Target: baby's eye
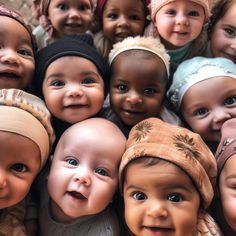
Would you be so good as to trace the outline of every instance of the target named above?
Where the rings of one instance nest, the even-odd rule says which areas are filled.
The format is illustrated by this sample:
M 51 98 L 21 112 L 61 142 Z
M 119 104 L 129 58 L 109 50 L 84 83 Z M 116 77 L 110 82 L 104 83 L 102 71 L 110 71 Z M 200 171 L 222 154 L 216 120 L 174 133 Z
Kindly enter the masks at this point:
M 202 116 L 208 113 L 208 109 L 204 108 L 201 108 L 197 110 L 194 112 L 195 117 L 196 116 Z
M 70 158 L 72 159 L 67 159 L 66 162 L 70 165 L 77 166 L 79 164 L 77 160 Z
M 114 13 L 112 13 L 108 15 L 108 18 L 113 19 L 117 19 L 118 17 L 118 15 Z
M 28 56 L 33 57 L 33 52 L 29 50 L 25 49 L 20 49 L 16 52 L 19 54 L 24 56 Z
M 145 194 L 141 192 L 134 192 L 132 195 L 132 196 L 134 199 L 140 201 L 148 199 L 147 198 L 146 194 Z
M 65 85 L 65 83 L 59 80 L 57 80 L 53 81 L 50 85 L 56 87 L 60 87 Z
M 21 163 L 17 163 L 13 165 L 12 164 L 11 168 L 13 171 L 18 172 L 26 172 L 28 169 L 29 168 L 25 165 Z
M 81 11 L 85 11 L 91 9 L 91 6 L 88 4 L 83 4 L 79 6 L 79 10 Z
M 176 11 L 172 9 L 170 9 L 166 11 L 166 14 L 171 15 L 175 15 L 176 13 Z
M 148 95 L 156 93 L 156 90 L 152 88 L 148 88 L 144 90 L 144 94 L 147 94 Z
M 90 84 L 95 83 L 95 80 L 92 78 L 85 78 L 84 80 L 83 78 L 82 84 Z
M 182 196 L 180 194 L 174 193 L 176 194 L 171 194 L 167 196 L 167 200 L 174 202 L 179 202 L 183 200 Z
M 65 4 L 59 4 L 58 6 L 58 10 L 59 9 L 63 11 L 68 10 L 70 8 Z
M 117 84 L 117 89 L 123 92 L 124 92 L 128 91 L 128 87 L 127 86 L 123 84 L 119 84 L 118 86 Z
M 236 35 L 236 34 L 235 30 L 228 27 L 223 29 L 227 35 L 231 37 L 235 37 Z
M 132 20 L 139 20 L 141 18 L 137 15 L 131 15 L 129 18 Z
M 199 12 L 197 11 L 190 11 L 188 15 L 190 16 L 194 16 L 195 17 L 200 16 Z
M 224 103 L 224 105 L 227 105 L 225 106 L 230 105 L 231 105 L 235 103 L 236 101 L 236 97 L 234 96 L 227 98 Z
M 103 176 L 108 176 L 108 172 L 106 170 L 102 168 L 98 168 L 95 170 L 95 174 L 96 173 Z

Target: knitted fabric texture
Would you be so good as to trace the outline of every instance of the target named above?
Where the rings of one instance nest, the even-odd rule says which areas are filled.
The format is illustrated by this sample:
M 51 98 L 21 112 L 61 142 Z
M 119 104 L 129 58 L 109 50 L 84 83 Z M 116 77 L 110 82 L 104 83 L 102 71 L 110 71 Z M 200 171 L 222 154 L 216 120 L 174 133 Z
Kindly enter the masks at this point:
M 155 18 L 158 11 L 164 6 L 168 4 L 177 1 L 175 0 L 152 0 L 150 4 L 151 19 L 154 23 L 155 22 Z M 211 15 L 211 11 L 213 2 L 212 0 L 189 0 L 192 2 L 196 3 L 200 5 L 204 8 L 205 16 L 206 20 L 208 20 Z M 186 3 L 190 1 L 188 0 L 186 0 Z
M 126 38 L 122 41 L 115 44 L 109 54 L 109 63 L 112 64 L 112 63 L 118 55 L 126 51 L 135 50 L 141 50 L 150 52 L 154 54 L 160 58 L 163 62 L 164 63 L 166 68 L 167 74 L 169 74 L 169 70 L 170 58 L 161 42 L 157 39 L 155 39 L 151 37 L 145 37 L 138 36 L 134 37 L 128 37 Z
M 32 33 L 31 27 L 26 23 L 23 17 L 19 12 L 14 9 L 10 8 L 10 7 L 0 3 L 0 16 L 4 16 L 9 17 L 17 21 L 18 22 L 26 29 L 30 36 L 31 40 L 31 42 L 34 54 L 36 53 L 37 49 L 37 47 L 35 39 Z
M 98 70 L 101 76 L 104 81 L 105 93 L 105 97 L 108 92 L 109 82 L 109 67 L 107 63 L 103 58 L 98 52 L 94 46 L 92 36 L 88 34 L 80 34 L 78 35 L 70 36 L 66 36 L 50 44 L 46 47 L 42 49 L 37 53 L 36 58 L 35 78 L 34 82 L 37 91 L 39 91 L 39 96 L 42 97 L 42 86 L 44 79 L 45 74 L 48 67 L 52 62 L 62 57 L 69 56 L 76 56 L 84 58 L 89 60 L 94 63 Z
M 19 134 L 28 138 L 32 140 L 39 148 L 41 155 L 41 169 L 46 161 L 48 157 L 50 150 L 55 138 L 53 129 L 50 122 L 51 116 L 44 103 L 41 99 L 33 95 L 17 89 L 0 89 L 0 131 L 4 131 Z
M 216 162 L 213 155 L 209 149 L 198 134 L 194 133 L 187 129 L 164 122 L 157 118 L 149 118 L 137 124 L 131 129 L 126 146 L 126 150 L 122 158 L 119 171 L 120 188 L 122 191 L 123 178 L 124 170 L 130 162 L 135 159 L 145 157 L 152 157 L 165 160 L 174 164 L 186 172 L 192 180 L 201 196 L 203 207 L 207 208 L 211 202 L 214 194 L 213 188 L 217 174 L 217 169 Z
M 228 77 L 236 79 L 236 66 L 231 60 L 224 58 L 213 58 L 195 57 L 185 61 L 180 64 L 175 72 L 173 77 L 173 81 L 168 91 L 167 92 L 167 96 L 172 104 L 175 110 L 179 111 L 183 98 L 188 89 L 195 84 L 208 79 L 212 79 L 216 77 Z
M 224 122 L 221 128 L 221 140 L 215 155 L 215 157 L 217 161 L 218 171 L 218 175 L 219 175 L 228 159 L 233 155 L 236 153 L 236 118 L 232 118 L 234 119 L 230 119 Z

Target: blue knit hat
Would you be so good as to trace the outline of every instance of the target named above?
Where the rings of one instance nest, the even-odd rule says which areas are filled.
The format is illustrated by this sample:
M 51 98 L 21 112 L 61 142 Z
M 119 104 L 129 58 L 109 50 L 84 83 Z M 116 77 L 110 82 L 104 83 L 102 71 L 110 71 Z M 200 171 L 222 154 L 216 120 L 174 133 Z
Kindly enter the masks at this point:
M 168 91 L 167 92 L 167 96 L 172 104 L 175 110 L 179 111 L 181 104 L 183 98 L 188 89 L 195 84 L 204 80 L 222 76 L 226 77 L 230 77 L 236 80 L 236 66 L 231 60 L 224 58 L 219 57 L 215 58 L 195 57 L 185 61 L 180 64 L 175 72 L 173 77 L 173 81 Z

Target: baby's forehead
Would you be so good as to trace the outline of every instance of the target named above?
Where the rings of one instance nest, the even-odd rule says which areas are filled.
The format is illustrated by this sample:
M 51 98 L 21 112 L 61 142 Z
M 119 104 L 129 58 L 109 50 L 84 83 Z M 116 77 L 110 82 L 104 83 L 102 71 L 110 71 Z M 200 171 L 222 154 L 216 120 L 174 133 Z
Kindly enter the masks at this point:
M 159 158 L 139 158 L 130 162 L 126 168 L 125 183 L 131 184 L 132 181 L 136 182 L 135 177 L 135 173 L 142 173 L 141 176 L 136 175 L 137 179 L 141 178 L 145 178 L 147 179 L 143 182 L 152 183 L 149 181 L 153 181 L 153 184 L 150 184 L 150 186 L 158 187 L 159 185 L 161 189 L 164 185 L 164 189 L 169 189 L 178 187 L 181 188 L 182 184 L 184 185 L 188 184 L 188 190 L 193 189 L 197 189 L 190 176 L 187 172 L 177 165 L 169 161 Z
M 59 144 L 62 144 L 62 146 L 66 146 L 72 143 L 73 142 L 76 146 L 76 144 L 88 146 L 92 144 L 95 148 L 97 143 L 103 144 L 103 143 L 107 145 L 108 146 L 116 146 L 120 147 L 125 146 L 126 138 L 118 127 L 110 121 L 102 118 L 91 118 L 77 123 L 73 125 L 64 132 L 59 141 Z

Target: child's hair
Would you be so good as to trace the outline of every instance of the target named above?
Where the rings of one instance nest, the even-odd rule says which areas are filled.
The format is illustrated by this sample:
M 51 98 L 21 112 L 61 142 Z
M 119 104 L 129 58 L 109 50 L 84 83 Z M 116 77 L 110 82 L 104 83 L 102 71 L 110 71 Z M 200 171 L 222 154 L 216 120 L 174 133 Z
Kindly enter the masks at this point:
M 50 38 L 54 33 L 54 28 L 49 18 L 49 13 L 48 13 L 50 2 L 51 4 L 51 0 L 34 0 L 32 6 L 32 13 L 33 17 L 34 17 L 38 20 L 40 24 L 48 34 Z M 95 0 L 89 0 L 92 7 L 93 10 Z
M 231 60 L 224 58 L 219 57 L 215 58 L 194 57 L 194 58 L 185 61 L 180 64 L 177 69 L 173 77 L 173 81 L 167 93 L 168 98 L 176 111 L 181 113 L 180 111 L 182 100 L 185 94 L 190 87 L 199 82 L 216 77 L 225 76 L 230 77 L 236 80 L 236 66 Z
M 109 66 L 103 58 L 97 51 L 93 44 L 92 36 L 88 34 L 80 34 L 72 36 L 65 36 L 44 48 L 39 51 L 36 56 L 35 82 L 35 86 L 38 96 L 43 97 L 42 92 L 42 86 L 44 79 L 45 74 L 48 67 L 53 61 L 62 57 L 69 56 L 75 56 L 82 57 L 89 60 L 94 63 L 98 70 L 101 76 L 104 81 L 104 87 L 105 97 L 108 92 L 109 82 Z
M 211 38 L 211 34 L 213 29 L 214 29 L 215 24 L 222 18 L 232 5 L 236 3 L 236 0 L 218 0 L 215 4 L 213 8 L 212 9 L 212 15 L 211 15 L 207 30 L 208 30 L 209 38 Z
M 120 42 L 116 43 L 111 51 L 109 55 L 109 63 L 112 64 L 112 63 L 118 55 L 124 52 L 130 52 L 134 50 L 137 50 L 149 52 L 159 57 L 163 62 L 166 68 L 167 74 L 168 76 L 169 74 L 169 62 L 170 58 L 161 42 L 157 39 L 155 39 L 151 37 L 145 37 L 138 36 L 134 37 L 129 37 Z
M 39 98 L 33 95 L 18 89 L 0 89 L 0 131 L 4 131 L 18 134 L 26 137 L 33 141 L 38 147 L 40 151 L 41 155 L 41 160 L 40 167 L 42 168 L 47 160 L 53 143 L 55 138 L 54 132 L 51 123 L 51 116 L 43 101 Z
M 135 125 L 131 130 L 126 146 L 126 150 L 122 158 L 119 171 L 120 190 L 123 192 L 124 176 L 124 172 L 128 165 L 134 161 L 141 158 L 150 157 L 160 159 L 171 163 L 177 166 L 185 172 L 189 176 L 200 195 L 201 199 L 202 207 L 206 209 L 211 202 L 214 194 L 213 185 L 214 187 L 217 171 L 216 162 L 213 155 L 209 149 L 198 134 L 192 132 L 188 129 L 166 123 L 157 118 L 149 118 Z
M 21 24 L 28 32 L 30 36 L 31 40 L 32 48 L 35 56 L 36 50 L 37 52 L 37 47 L 35 39 L 31 29 L 30 25 L 27 24 L 24 19 L 22 15 L 16 10 L 10 7 L 0 3 L 0 16 L 4 16 L 9 17 L 15 20 Z M 14 30 L 13 28 L 12 30 Z

